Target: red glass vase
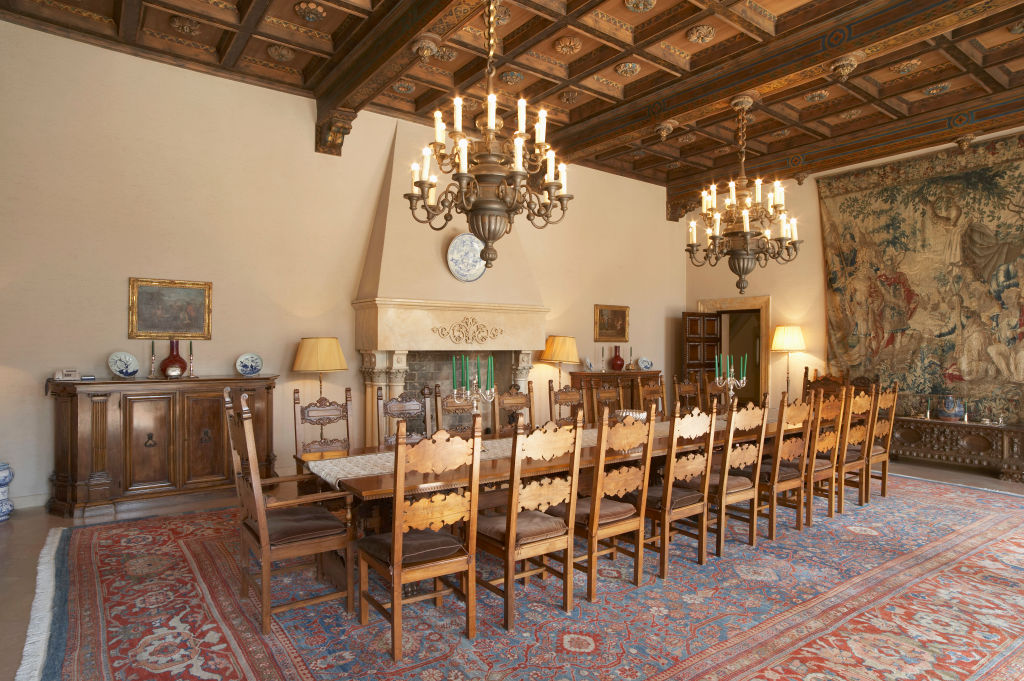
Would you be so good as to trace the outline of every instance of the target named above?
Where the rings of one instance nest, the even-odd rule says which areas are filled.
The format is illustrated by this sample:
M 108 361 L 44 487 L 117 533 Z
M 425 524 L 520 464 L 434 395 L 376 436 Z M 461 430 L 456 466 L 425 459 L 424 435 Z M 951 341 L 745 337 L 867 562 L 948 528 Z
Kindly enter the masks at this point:
M 620 346 L 616 345 L 614 348 L 614 354 L 610 360 L 610 368 L 614 371 L 620 371 L 623 369 L 625 362 L 620 353 Z
M 186 360 L 179 354 L 179 340 L 170 340 L 170 353 L 160 364 L 160 372 L 167 378 L 179 378 L 183 376 L 187 366 Z

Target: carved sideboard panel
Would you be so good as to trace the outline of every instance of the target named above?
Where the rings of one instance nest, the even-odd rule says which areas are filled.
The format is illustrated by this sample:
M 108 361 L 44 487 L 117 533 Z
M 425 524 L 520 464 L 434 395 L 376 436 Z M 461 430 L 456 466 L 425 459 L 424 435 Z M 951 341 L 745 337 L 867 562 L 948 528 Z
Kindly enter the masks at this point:
M 1005 426 L 943 421 L 906 417 L 897 417 L 893 433 L 892 454 L 894 458 L 942 462 L 947 464 L 977 468 L 998 474 L 1000 478 L 1024 482 L 1024 426 Z

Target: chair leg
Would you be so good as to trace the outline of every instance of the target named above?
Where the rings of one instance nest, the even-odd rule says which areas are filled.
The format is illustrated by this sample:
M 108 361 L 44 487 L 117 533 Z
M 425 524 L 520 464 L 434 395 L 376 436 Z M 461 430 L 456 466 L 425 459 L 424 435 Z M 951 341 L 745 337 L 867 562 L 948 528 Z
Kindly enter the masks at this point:
M 473 577 L 475 574 L 475 559 L 471 557 L 469 563 L 467 574 L 466 587 L 464 591 L 466 599 L 467 626 L 466 631 L 467 638 L 474 639 L 476 631 L 476 581 Z M 508 597 L 508 603 L 511 604 L 512 600 Z M 511 597 L 511 591 L 505 595 Z
M 350 614 L 355 611 L 355 599 L 356 587 L 354 583 L 354 563 L 355 553 L 350 543 L 346 548 L 345 553 L 345 573 L 347 596 L 347 609 Z
M 828 485 L 827 486 L 828 497 L 827 502 L 827 517 L 833 518 L 835 514 L 835 473 L 827 480 Z
M 768 530 L 768 536 L 769 540 L 775 540 L 776 535 L 777 506 L 778 507 L 777 495 L 774 490 L 770 490 L 769 503 Z
M 643 566 L 645 549 L 644 548 L 644 523 L 641 522 L 635 536 L 634 565 L 634 585 L 641 586 L 643 575 Z
M 813 511 L 814 489 L 814 483 L 813 476 L 808 478 L 805 490 L 805 524 L 809 527 L 811 527 L 813 523 Z
M 804 515 L 803 511 L 804 505 L 804 486 L 800 485 L 794 490 L 796 495 L 795 512 L 795 529 L 802 532 Z
M 839 514 L 843 514 L 845 511 L 845 507 L 846 471 L 841 465 L 838 469 L 833 481 L 837 488 L 836 492 L 837 496 L 837 510 Z
M 749 521 L 748 542 L 751 547 L 756 546 L 757 532 L 757 523 L 758 519 L 757 508 L 758 502 L 756 496 L 749 501 Z
M 570 530 L 569 539 L 569 547 L 564 551 L 565 559 L 562 567 L 563 583 L 563 606 L 566 612 L 571 612 L 574 606 L 574 597 L 573 582 L 575 571 L 572 559 L 572 534 Z
M 402 585 L 392 580 L 391 597 L 392 654 L 395 661 L 401 660 L 402 654 Z
M 249 567 L 250 557 L 248 549 L 243 540 L 240 544 L 240 581 L 239 596 L 243 599 L 247 597 L 249 588 Z
M 444 588 L 444 584 L 440 578 L 434 578 L 434 588 L 435 592 L 439 592 L 440 590 Z M 440 610 L 443 606 L 443 596 L 439 595 L 434 598 L 435 607 Z
M 507 560 L 505 565 L 504 584 L 504 626 L 507 631 L 511 631 L 514 626 L 514 597 L 516 561 L 512 560 Z
M 716 555 L 720 557 L 724 554 L 724 549 L 726 526 L 726 510 L 727 506 L 724 502 L 719 505 L 718 520 L 716 530 L 717 534 L 716 539 Z
M 708 515 L 709 511 L 706 506 L 699 516 L 698 529 L 698 564 L 702 565 L 706 565 L 707 554 L 706 539 L 708 528 Z
M 596 602 L 597 563 L 597 559 L 596 552 L 598 548 L 596 537 L 589 537 L 588 542 L 587 577 L 587 597 L 590 602 Z
M 369 613 L 369 603 L 366 596 L 368 589 L 368 563 L 364 560 L 359 560 L 359 592 L 360 596 L 359 609 L 359 620 L 361 625 L 368 625 Z
M 668 575 L 669 557 L 669 546 L 671 535 L 671 522 L 670 517 L 666 514 L 662 519 L 660 523 L 660 552 L 659 573 L 660 579 L 667 579 Z
M 264 634 L 270 634 L 271 604 L 271 562 L 268 555 L 261 559 L 261 608 L 262 630 Z

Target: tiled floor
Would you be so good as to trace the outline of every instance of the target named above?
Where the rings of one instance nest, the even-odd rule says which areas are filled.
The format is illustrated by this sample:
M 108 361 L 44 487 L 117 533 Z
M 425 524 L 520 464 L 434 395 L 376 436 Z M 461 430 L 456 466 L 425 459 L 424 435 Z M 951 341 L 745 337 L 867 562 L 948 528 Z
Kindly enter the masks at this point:
M 120 512 L 116 515 L 103 515 L 85 520 L 70 520 L 49 515 L 41 508 L 17 510 L 8 521 L 0 524 L 0 591 L 3 595 L 3 606 L 0 610 L 0 680 L 13 679 L 19 665 L 35 588 L 37 559 L 49 529 L 93 522 L 105 522 L 152 515 L 156 513 L 171 513 L 221 507 L 234 503 L 233 490 L 209 496 L 187 502 L 172 501 L 160 506 L 149 505 L 141 508 Z M 1003 481 L 991 476 L 924 464 L 894 463 L 890 471 L 899 474 L 990 489 L 1024 494 L 1024 484 Z

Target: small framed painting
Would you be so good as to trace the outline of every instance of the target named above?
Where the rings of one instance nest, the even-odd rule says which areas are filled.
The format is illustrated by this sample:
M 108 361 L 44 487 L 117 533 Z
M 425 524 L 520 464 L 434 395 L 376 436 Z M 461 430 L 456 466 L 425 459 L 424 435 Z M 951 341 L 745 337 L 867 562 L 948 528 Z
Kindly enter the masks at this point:
M 594 342 L 628 342 L 629 315 L 629 306 L 600 305 L 595 303 L 594 310 Z
M 212 282 L 203 282 L 139 278 L 131 277 L 129 281 L 129 338 L 156 339 L 185 339 L 208 340 L 212 337 Z

